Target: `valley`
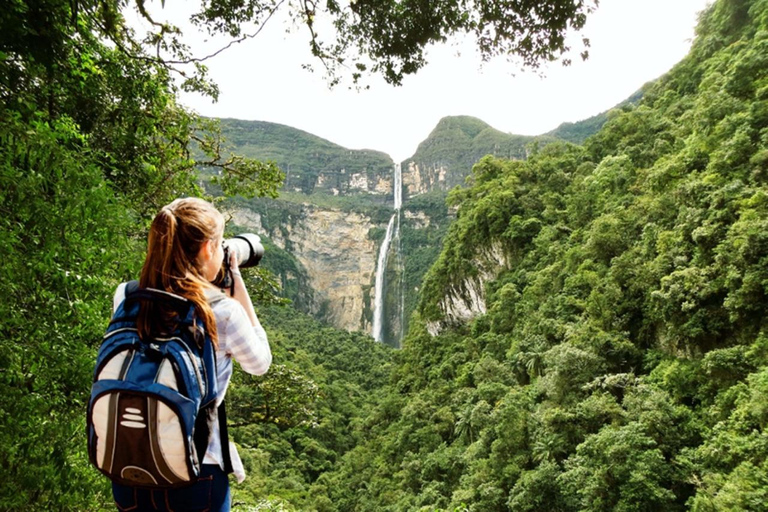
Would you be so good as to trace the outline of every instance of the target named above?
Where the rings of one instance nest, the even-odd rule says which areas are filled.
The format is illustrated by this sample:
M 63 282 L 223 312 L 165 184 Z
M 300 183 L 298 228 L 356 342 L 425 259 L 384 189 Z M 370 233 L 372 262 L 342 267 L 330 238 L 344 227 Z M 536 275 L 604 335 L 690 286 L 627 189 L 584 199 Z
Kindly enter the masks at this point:
M 524 159 L 533 146 L 557 141 L 557 131 L 537 137 L 511 135 L 498 131 L 480 120 L 466 116 L 443 118 L 410 159 L 395 164 L 386 154 L 370 150 L 350 150 L 305 132 L 274 123 L 221 119 L 222 135 L 238 154 L 276 162 L 286 175 L 284 188 L 277 199 L 233 199 L 226 204 L 236 230 L 254 231 L 263 237 L 270 248 L 288 253 L 281 257 L 296 260 L 292 268 L 279 268 L 266 257 L 263 264 L 280 278 L 286 296 L 300 310 L 342 330 L 366 332 L 394 347 L 399 347 L 408 327 L 408 320 L 415 307 L 422 278 L 437 258 L 442 239 L 455 214 L 444 206 L 449 190 L 465 185 L 474 163 L 487 154 L 514 159 Z M 585 121 L 585 129 L 571 123 L 569 130 L 585 134 L 598 129 L 605 118 Z M 480 307 L 454 298 L 454 307 L 459 311 Z M 401 216 L 387 213 L 401 208 Z M 400 169 L 401 177 L 397 181 L 395 169 Z

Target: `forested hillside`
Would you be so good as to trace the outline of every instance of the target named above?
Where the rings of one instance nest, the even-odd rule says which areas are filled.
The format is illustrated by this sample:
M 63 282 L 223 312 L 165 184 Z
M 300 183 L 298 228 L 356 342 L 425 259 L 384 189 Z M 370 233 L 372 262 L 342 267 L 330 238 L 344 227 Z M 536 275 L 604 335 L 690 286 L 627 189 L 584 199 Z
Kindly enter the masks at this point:
M 570 122 L 563 123 L 553 130 L 545 134 L 561 140 L 579 144 L 583 144 L 587 138 L 599 131 L 608 120 L 610 110 L 619 109 L 632 106 L 637 104 L 643 96 L 644 88 L 641 88 L 626 99 L 608 111 L 600 113 L 583 120 L 574 123 Z
M 257 510 L 334 510 L 323 475 L 334 468 L 341 456 L 369 436 L 359 428 L 370 420 L 365 414 L 384 399 L 392 366 L 393 350 L 361 333 L 349 333 L 323 325 L 291 308 L 274 306 L 260 309 L 259 313 L 274 349 L 275 364 L 263 378 L 237 373 L 228 394 L 231 411 L 229 421 L 233 438 L 238 442 L 248 479 L 234 490 L 234 501 L 243 511 L 255 506 Z M 376 425 L 367 423 L 366 430 Z
M 420 304 L 393 376 L 388 399 L 370 415 L 382 422 L 375 437 L 352 450 L 328 478 L 338 510 L 607 511 L 765 510 L 768 475 L 766 435 L 768 270 L 768 2 L 729 0 L 717 2 L 701 19 L 691 54 L 647 91 L 639 105 L 612 113 L 603 129 L 581 146 L 557 143 L 541 149 L 524 162 L 485 158 L 474 167 L 472 187 L 452 193 L 449 202 L 458 208 L 458 218 L 447 234 L 440 258 L 425 280 Z M 471 305 L 478 281 L 483 306 L 469 322 L 456 317 L 445 297 Z M 486 263 L 493 259 L 502 262 L 491 269 Z

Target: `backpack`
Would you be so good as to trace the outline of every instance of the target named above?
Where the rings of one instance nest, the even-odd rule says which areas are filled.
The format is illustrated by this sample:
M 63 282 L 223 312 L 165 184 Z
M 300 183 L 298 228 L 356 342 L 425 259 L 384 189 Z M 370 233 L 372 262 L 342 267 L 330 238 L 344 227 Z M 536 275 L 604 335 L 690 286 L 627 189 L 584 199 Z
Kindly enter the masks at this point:
M 139 289 L 137 280 L 126 285 L 126 297 L 114 313 L 98 352 L 87 416 L 88 449 L 90 461 L 116 484 L 148 488 L 176 488 L 195 482 L 199 476 L 213 421 L 219 420 L 226 471 L 231 472 L 228 450 L 225 410 L 215 407 L 217 388 L 215 350 L 210 338 L 196 319 L 195 309 L 192 302 L 178 295 L 150 288 Z M 175 330 L 171 333 L 141 340 L 136 326 L 141 301 L 164 306 L 177 313 Z

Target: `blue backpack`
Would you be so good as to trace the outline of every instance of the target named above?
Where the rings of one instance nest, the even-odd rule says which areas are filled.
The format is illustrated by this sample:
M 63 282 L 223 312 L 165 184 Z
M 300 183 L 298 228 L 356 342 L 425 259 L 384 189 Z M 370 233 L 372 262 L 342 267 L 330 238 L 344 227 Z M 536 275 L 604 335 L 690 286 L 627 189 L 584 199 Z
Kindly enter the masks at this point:
M 181 296 L 155 289 L 139 289 L 136 280 L 126 286 L 126 297 L 114 313 L 98 353 L 87 417 L 88 447 L 90 461 L 114 482 L 124 485 L 148 488 L 172 488 L 188 485 L 198 478 L 214 420 L 219 421 L 226 468 L 230 472 L 225 409 L 215 407 L 217 392 L 215 350 L 209 337 L 197 321 L 193 304 Z M 141 302 L 153 307 L 161 307 L 177 313 L 174 332 L 142 340 L 138 334 L 137 319 Z

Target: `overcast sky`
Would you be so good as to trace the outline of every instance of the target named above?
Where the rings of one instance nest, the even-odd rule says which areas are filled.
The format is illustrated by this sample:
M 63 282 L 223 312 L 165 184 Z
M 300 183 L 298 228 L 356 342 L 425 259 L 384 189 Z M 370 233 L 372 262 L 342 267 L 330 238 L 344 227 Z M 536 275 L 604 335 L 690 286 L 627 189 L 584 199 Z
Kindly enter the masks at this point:
M 321 72 L 309 73 L 300 66 L 311 61 L 305 35 L 301 32 L 286 35 L 284 24 L 274 23 L 255 38 L 233 47 L 207 62 L 212 76 L 222 90 L 218 104 L 196 95 L 182 95 L 182 103 L 203 115 L 275 122 L 299 128 L 351 149 L 374 149 L 386 152 L 397 162 L 410 157 L 442 117 L 450 115 L 474 116 L 505 132 L 528 135 L 542 134 L 565 121 L 578 121 L 608 109 L 625 99 L 645 83 L 665 73 L 687 53 L 693 36 L 697 15 L 709 2 L 705 0 L 601 0 L 599 8 L 589 19 L 582 33 L 591 40 L 590 58 L 585 62 L 574 60 L 573 66 L 550 65 L 544 78 L 515 68 L 502 59 L 481 65 L 479 58 L 460 44 L 429 49 L 427 66 L 413 76 L 406 77 L 402 86 L 394 87 L 379 79 L 370 80 L 371 89 L 358 92 L 342 86 L 329 90 Z M 180 5 L 167 0 L 164 15 L 178 24 Z M 194 49 L 208 50 L 200 34 L 189 39 Z

